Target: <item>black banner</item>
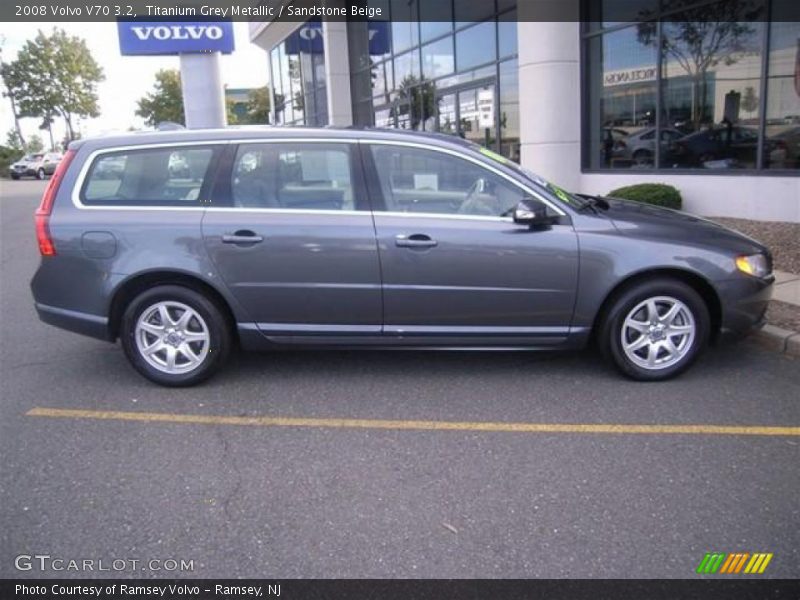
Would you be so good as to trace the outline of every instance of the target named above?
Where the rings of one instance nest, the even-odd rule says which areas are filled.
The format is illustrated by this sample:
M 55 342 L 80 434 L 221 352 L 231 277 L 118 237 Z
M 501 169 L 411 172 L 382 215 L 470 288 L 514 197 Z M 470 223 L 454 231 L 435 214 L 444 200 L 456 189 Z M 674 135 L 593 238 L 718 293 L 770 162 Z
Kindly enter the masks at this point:
M 285 598 L 291 600 L 462 600 L 500 599 L 504 600 L 543 599 L 607 600 L 630 599 L 654 600 L 713 599 L 760 600 L 797 600 L 800 596 L 800 580 L 708 579 L 688 580 L 118 580 L 0 580 L 0 600 L 227 600 L 261 598 Z
M 0 21 L 23 22 L 81 22 L 129 20 L 174 21 L 187 20 L 192 21 L 215 20 L 275 22 L 304 22 L 316 18 L 334 21 L 452 21 L 454 17 L 452 0 L 422 0 L 397 3 L 385 0 L 66 0 L 1 0 L 0 5 Z M 645 0 L 631 0 L 624 2 L 602 3 L 598 0 L 585 3 L 581 0 L 519 0 L 514 11 L 505 15 L 503 19 L 529 22 L 576 21 L 631 22 L 654 18 L 653 3 Z M 741 14 L 741 19 L 751 21 L 800 21 L 800 3 L 796 0 L 724 0 Z M 704 20 L 704 14 L 714 15 L 716 11 L 705 11 L 700 8 L 712 4 L 706 0 L 665 0 L 659 13 L 662 17 L 680 19 L 691 8 L 693 20 Z M 482 3 L 492 0 L 475 0 Z

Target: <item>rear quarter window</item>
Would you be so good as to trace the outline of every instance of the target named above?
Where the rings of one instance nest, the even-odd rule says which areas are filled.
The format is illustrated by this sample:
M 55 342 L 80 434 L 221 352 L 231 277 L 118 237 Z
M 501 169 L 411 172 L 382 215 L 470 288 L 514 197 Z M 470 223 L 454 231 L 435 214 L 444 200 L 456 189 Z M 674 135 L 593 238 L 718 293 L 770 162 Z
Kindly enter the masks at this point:
M 189 147 L 168 147 L 119 151 L 100 154 L 93 161 L 84 180 L 80 194 L 81 201 L 86 205 L 129 206 L 188 206 L 199 205 L 205 191 L 212 165 L 217 163 L 214 159 L 220 148 L 216 146 L 193 146 Z

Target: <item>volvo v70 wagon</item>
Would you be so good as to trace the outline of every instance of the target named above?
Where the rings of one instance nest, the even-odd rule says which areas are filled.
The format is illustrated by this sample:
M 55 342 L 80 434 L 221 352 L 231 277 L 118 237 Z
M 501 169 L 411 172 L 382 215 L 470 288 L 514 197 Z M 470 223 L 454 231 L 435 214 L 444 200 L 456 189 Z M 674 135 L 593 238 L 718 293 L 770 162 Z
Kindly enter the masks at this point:
M 112 342 L 118 338 L 132 365 L 144 376 L 163 385 L 194 385 L 218 370 L 234 345 L 253 350 L 289 347 L 579 349 L 592 341 L 625 374 L 639 380 L 661 380 L 685 370 L 712 339 L 761 325 L 772 289 L 771 258 L 766 247 L 720 225 L 680 212 L 620 200 L 569 193 L 488 150 L 455 138 L 390 131 L 345 129 L 261 128 L 159 132 L 74 141 L 47 189 L 34 219 L 42 261 L 31 283 L 36 309 L 43 322 Z

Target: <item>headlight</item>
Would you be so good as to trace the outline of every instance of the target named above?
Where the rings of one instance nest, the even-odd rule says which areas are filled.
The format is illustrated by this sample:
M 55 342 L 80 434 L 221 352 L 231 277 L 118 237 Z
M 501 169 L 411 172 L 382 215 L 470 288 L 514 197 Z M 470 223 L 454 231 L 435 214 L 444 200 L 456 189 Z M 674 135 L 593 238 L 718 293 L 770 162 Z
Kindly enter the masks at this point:
M 743 256 L 738 256 L 735 261 L 738 270 L 752 276 L 759 277 L 765 277 L 769 272 L 768 262 L 766 256 L 762 254 L 753 254 L 755 255 Z

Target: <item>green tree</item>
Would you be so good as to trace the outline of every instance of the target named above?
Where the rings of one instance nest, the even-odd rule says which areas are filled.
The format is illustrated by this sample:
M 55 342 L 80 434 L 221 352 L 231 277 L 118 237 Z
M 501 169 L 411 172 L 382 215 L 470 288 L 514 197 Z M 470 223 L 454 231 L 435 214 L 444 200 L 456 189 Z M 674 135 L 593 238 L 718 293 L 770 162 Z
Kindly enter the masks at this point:
M 50 119 L 56 114 L 63 118 L 67 129 L 67 137 L 71 140 L 75 138 L 74 118 L 83 117 L 95 117 L 99 115 L 98 98 L 95 86 L 105 78 L 102 69 L 94 59 L 82 38 L 68 35 L 63 29 L 54 28 L 51 34 L 47 35 L 40 30 L 35 38 L 26 42 L 11 65 L 3 74 L 6 87 L 14 97 L 20 116 Z
M 32 135 L 25 146 L 26 152 L 31 153 L 38 153 L 44 151 L 44 145 L 41 137 L 37 135 Z
M 182 97 L 180 72 L 175 69 L 162 69 L 155 74 L 156 80 L 153 90 L 137 102 L 138 106 L 135 114 L 145 119 L 146 124 L 154 127 L 162 122 L 169 121 L 185 125 L 185 115 Z
M 741 100 L 741 105 L 742 109 L 751 114 L 758 108 L 759 100 L 758 96 L 756 95 L 755 90 L 752 86 L 748 86 L 745 90 Z
M 7 132 L 5 147 L 6 147 L 15 153 L 21 156 L 24 152 L 25 146 L 22 140 L 17 132 L 13 129 Z
M 436 95 L 436 84 L 424 78 L 419 79 L 413 75 L 409 75 L 401 81 L 396 99 L 390 111 L 393 118 L 408 116 L 408 129 L 417 130 L 422 122 L 437 114 L 438 108 L 438 101 Z
M 239 117 L 236 111 L 237 106 L 237 102 L 230 99 L 225 99 L 226 109 L 226 119 L 228 125 L 243 124 L 245 122 L 240 121 Z
M 266 86 L 254 89 L 249 92 L 247 105 L 248 115 L 248 122 L 252 124 L 266 124 L 270 122 L 270 113 L 271 105 L 269 88 Z

